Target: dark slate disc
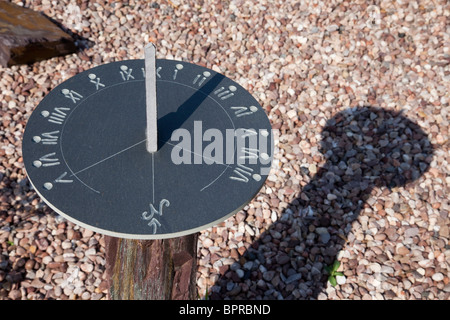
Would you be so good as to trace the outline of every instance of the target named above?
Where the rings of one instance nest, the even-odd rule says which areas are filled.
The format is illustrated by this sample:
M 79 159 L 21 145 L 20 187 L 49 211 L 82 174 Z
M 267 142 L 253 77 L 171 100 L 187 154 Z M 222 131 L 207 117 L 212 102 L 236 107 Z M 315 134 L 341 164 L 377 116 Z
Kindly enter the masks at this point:
M 270 170 L 273 146 L 270 122 L 261 106 L 248 92 L 235 82 L 212 70 L 196 65 L 174 60 L 157 60 L 158 152 L 149 154 L 146 149 L 146 116 L 144 60 L 128 60 L 99 66 L 79 74 L 66 81 L 50 92 L 37 107 L 29 119 L 23 138 L 23 158 L 29 179 L 37 193 L 52 209 L 75 223 L 98 232 L 117 237 L 141 239 L 157 239 L 175 237 L 197 232 L 221 222 L 244 207 L 260 190 Z

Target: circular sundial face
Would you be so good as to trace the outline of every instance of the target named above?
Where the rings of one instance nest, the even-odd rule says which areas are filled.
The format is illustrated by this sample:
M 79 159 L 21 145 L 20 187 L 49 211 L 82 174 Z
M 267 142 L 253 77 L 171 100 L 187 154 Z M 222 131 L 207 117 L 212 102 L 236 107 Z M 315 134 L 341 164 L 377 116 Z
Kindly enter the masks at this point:
M 117 237 L 141 239 L 158 239 L 180 236 L 203 230 L 224 220 L 240 210 L 258 193 L 269 173 L 273 149 L 271 126 L 265 112 L 254 98 L 238 84 L 222 75 L 204 67 L 174 60 L 156 60 L 158 152 L 151 153 L 146 150 L 146 105 L 144 60 L 129 60 L 102 65 L 79 74 L 61 84 L 46 96 L 30 117 L 23 137 L 23 157 L 28 177 L 35 190 L 52 209 L 75 223 L 98 232 Z

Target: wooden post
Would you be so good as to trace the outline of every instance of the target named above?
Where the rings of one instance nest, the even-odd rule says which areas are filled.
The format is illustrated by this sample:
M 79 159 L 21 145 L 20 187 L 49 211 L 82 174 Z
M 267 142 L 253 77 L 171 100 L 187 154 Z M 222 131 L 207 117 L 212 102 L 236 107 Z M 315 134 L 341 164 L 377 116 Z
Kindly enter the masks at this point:
M 109 281 L 109 298 L 113 300 L 179 300 L 196 299 L 196 282 L 197 248 L 198 233 L 176 238 L 157 240 L 136 240 L 106 237 L 106 270 Z
M 109 281 L 109 297 L 113 300 L 177 300 L 196 299 L 196 277 L 197 247 L 198 233 L 176 238 L 157 240 L 136 240 L 106 237 L 106 270 Z M 156 47 L 150 42 L 145 48 L 146 113 L 147 126 L 146 130 L 147 142 L 147 151 L 151 153 L 157 152 L 157 112 L 156 89 Z

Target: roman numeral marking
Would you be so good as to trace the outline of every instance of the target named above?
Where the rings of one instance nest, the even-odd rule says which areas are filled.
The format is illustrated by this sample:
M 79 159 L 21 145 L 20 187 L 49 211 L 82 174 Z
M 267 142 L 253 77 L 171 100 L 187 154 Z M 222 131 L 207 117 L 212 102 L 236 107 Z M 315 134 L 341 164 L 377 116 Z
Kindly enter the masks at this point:
M 84 97 L 82 95 L 78 93 L 73 90 L 66 89 L 62 89 L 61 91 L 64 96 L 69 99 L 70 99 L 75 103 L 80 100 L 80 99 Z
M 41 136 L 35 136 L 33 137 L 33 141 L 36 143 L 41 143 L 47 145 L 56 145 L 58 141 L 59 136 L 56 135 L 60 132 L 58 131 L 51 131 L 53 132 L 43 133 L 42 132 Z
M 259 159 L 260 157 L 264 160 L 266 160 L 270 157 L 269 156 L 267 153 L 261 152 L 257 149 L 253 148 L 242 147 L 240 150 L 239 157 L 239 159 Z
M 53 166 L 61 164 L 60 163 L 58 158 L 52 158 L 57 154 L 54 152 L 52 153 L 50 153 L 39 158 L 39 160 L 37 160 L 33 161 L 33 166 L 38 167 L 36 168 L 45 167 Z
M 159 73 L 162 69 L 162 67 L 158 67 L 156 70 L 156 74 L 158 78 L 161 78 L 161 75 Z
M 238 117 L 247 116 L 245 115 L 250 115 L 256 112 L 259 109 L 255 106 L 246 107 L 244 106 L 235 106 L 230 108 L 233 110 L 235 110 L 235 115 Z
M 163 212 L 163 208 L 164 206 L 168 207 L 171 203 L 166 199 L 162 199 L 159 204 L 159 208 L 157 211 L 151 202 L 150 204 L 150 213 L 146 212 L 145 210 L 142 214 L 142 218 L 145 220 L 150 220 L 149 224 L 147 225 L 153 228 L 152 232 L 154 235 L 157 231 L 157 228 L 161 226 L 160 222 L 154 217 L 156 213 L 156 215 L 162 216 Z
M 222 100 L 225 100 L 233 96 L 234 96 L 234 92 L 238 89 L 234 86 L 229 86 L 227 90 L 224 86 L 220 88 L 213 92 Z
M 183 69 L 183 65 L 181 64 L 177 64 L 174 70 L 173 79 L 174 80 L 176 80 L 177 75 L 179 70 L 182 70 Z
M 241 164 L 238 164 L 236 168 L 233 170 L 234 176 L 230 176 L 229 178 L 233 180 L 245 183 L 248 183 L 250 177 L 254 179 L 256 181 L 260 181 L 262 177 L 258 174 L 252 174 L 253 170 L 253 169 L 248 167 Z
M 91 83 L 92 83 L 96 86 L 96 90 L 99 90 L 99 87 L 104 87 L 106 86 L 102 83 L 100 83 L 100 78 L 96 78 L 98 77 L 94 74 L 89 74 L 88 77 L 89 78 Z
M 251 136 L 257 136 L 257 134 L 256 130 L 252 129 L 242 129 L 242 135 L 239 136 L 242 138 L 243 138 Z
M 66 183 L 71 183 L 74 181 L 72 180 L 67 180 L 63 179 L 67 174 L 67 172 L 65 172 L 62 174 L 57 178 L 53 181 L 55 183 L 63 183 L 68 184 Z M 44 188 L 47 190 L 51 190 L 54 186 L 52 182 L 48 182 L 44 183 Z
M 241 154 L 245 154 L 241 156 L 239 156 L 239 159 L 258 159 L 258 149 L 257 149 L 242 147 L 241 150 Z
M 133 69 L 129 68 L 125 65 L 121 65 L 120 67 L 121 71 L 120 72 L 121 76 L 124 81 L 127 81 L 131 79 L 135 79 L 133 75 L 132 74 Z
M 205 81 L 205 80 L 211 76 L 211 73 L 207 71 L 205 71 L 201 74 L 199 74 L 194 78 L 193 83 L 193 84 L 197 84 L 200 87 Z
M 156 76 L 159 78 L 161 78 L 161 75 L 159 73 L 162 69 L 162 67 L 158 67 L 156 70 Z M 145 78 L 145 68 L 141 68 L 141 70 L 143 74 L 143 78 Z
M 64 173 L 54 180 L 54 182 L 59 183 L 71 183 L 74 181 L 72 180 L 66 180 L 62 179 L 67 175 L 67 172 L 64 172 Z
M 46 118 L 48 118 L 48 121 L 57 124 L 62 124 L 65 119 L 67 115 L 64 111 L 69 111 L 70 109 L 71 108 L 61 107 L 55 107 L 53 111 L 51 113 L 45 110 L 41 112 L 41 115 Z

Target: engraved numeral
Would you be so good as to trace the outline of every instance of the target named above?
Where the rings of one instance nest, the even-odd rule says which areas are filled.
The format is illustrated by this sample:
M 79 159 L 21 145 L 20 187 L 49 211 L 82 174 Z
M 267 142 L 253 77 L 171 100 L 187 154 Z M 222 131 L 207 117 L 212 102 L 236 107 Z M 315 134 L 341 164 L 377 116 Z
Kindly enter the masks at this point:
M 54 152 L 52 153 L 50 153 L 39 158 L 39 160 L 37 160 L 33 161 L 33 166 L 38 168 L 42 167 L 46 167 L 53 166 L 61 164 L 60 163 L 58 158 L 52 158 L 57 154 Z
M 240 138 L 244 138 L 252 136 L 257 136 L 257 134 L 256 130 L 252 129 L 240 129 L 239 134 L 240 134 Z
M 82 95 L 78 93 L 73 90 L 66 89 L 62 89 L 61 91 L 64 96 L 69 99 L 70 99 L 75 103 L 80 100 L 80 99 L 84 97 Z
M 158 73 L 161 71 L 162 67 L 158 67 L 156 70 L 156 76 L 159 78 L 161 78 L 161 75 Z M 145 68 L 141 68 L 141 70 L 143 74 L 143 78 L 145 78 Z
M 145 220 L 151 220 L 148 224 L 148 226 L 152 227 L 152 233 L 156 235 L 157 229 L 157 228 L 161 226 L 160 222 L 155 218 L 155 214 L 156 215 L 162 216 L 163 212 L 163 208 L 164 206 L 168 207 L 171 203 L 166 199 L 162 199 L 159 204 L 159 208 L 157 211 L 151 202 L 149 205 L 150 205 L 150 213 L 146 211 L 145 210 L 142 214 L 142 218 Z
M 176 64 L 174 71 L 173 78 L 173 80 L 176 80 L 177 75 L 180 69 L 181 70 L 183 69 L 183 65 L 181 64 Z
M 53 183 L 66 183 L 72 183 L 74 181 L 72 180 L 63 179 L 67 174 L 67 172 L 65 172 L 58 177 L 53 182 L 48 182 L 44 183 L 44 188 L 47 190 L 51 190 L 54 186 Z
M 253 148 L 242 147 L 240 150 L 239 157 L 239 159 L 259 159 L 260 157 L 264 160 L 266 160 L 270 157 L 269 156 L 267 153 L 261 152 L 257 149 Z
M 127 81 L 131 79 L 135 79 L 133 75 L 132 74 L 133 69 L 129 68 L 125 65 L 121 65 L 120 68 L 121 69 L 120 73 L 124 81 Z
M 33 137 L 33 141 L 36 143 L 41 143 L 47 145 L 53 145 L 57 144 L 59 136 L 56 135 L 60 132 L 58 131 L 51 131 L 53 132 L 43 133 L 42 132 L 41 136 L 35 136 Z
M 235 115 L 238 117 L 240 117 L 253 114 L 253 113 L 257 112 L 258 108 L 255 106 L 246 107 L 244 106 L 235 106 L 230 108 L 233 110 L 235 110 Z
M 100 78 L 98 78 L 94 73 L 93 75 L 92 73 L 88 75 L 88 79 L 89 78 L 91 83 L 92 83 L 96 86 L 96 90 L 99 90 L 99 87 L 104 87 L 106 86 L 102 83 L 100 83 Z
M 242 147 L 241 149 L 241 153 L 239 153 L 244 155 L 239 156 L 239 159 L 258 159 L 258 149 Z
M 54 109 L 51 113 L 45 110 L 41 112 L 41 115 L 46 118 L 48 118 L 48 121 L 57 124 L 62 124 L 65 119 L 67 115 L 65 112 L 70 110 L 70 108 L 62 107 L 55 107 Z
M 158 67 L 156 70 L 156 74 L 158 78 L 161 78 L 161 75 L 159 73 L 162 69 L 162 67 Z
M 232 172 L 236 175 L 234 176 L 230 176 L 230 179 L 241 182 L 248 183 L 249 181 L 249 177 L 251 177 L 256 181 L 260 181 L 262 177 L 258 174 L 252 174 L 253 170 L 253 169 L 248 167 L 241 164 L 238 164 L 236 168 Z
M 67 172 L 65 172 L 57 178 L 55 180 L 56 183 L 71 183 L 74 181 L 72 180 L 66 180 L 62 179 L 67 175 Z
M 211 76 L 211 73 L 207 71 L 205 71 L 201 74 L 199 74 L 194 78 L 193 83 L 193 84 L 197 84 L 200 87 L 205 81 L 205 80 Z
M 234 96 L 234 92 L 238 89 L 234 86 L 229 86 L 228 88 L 222 87 L 214 91 L 214 94 L 218 96 L 221 100 L 225 100 L 233 96 Z

